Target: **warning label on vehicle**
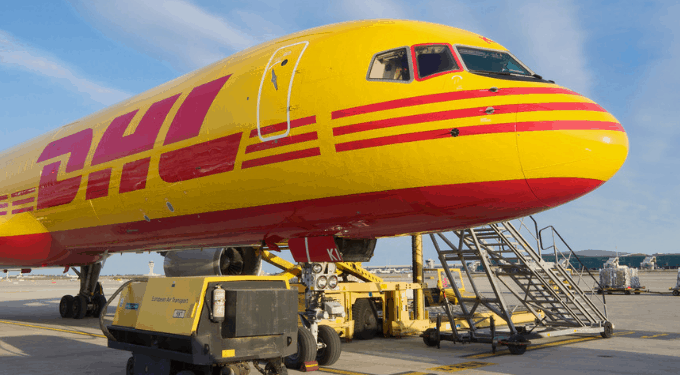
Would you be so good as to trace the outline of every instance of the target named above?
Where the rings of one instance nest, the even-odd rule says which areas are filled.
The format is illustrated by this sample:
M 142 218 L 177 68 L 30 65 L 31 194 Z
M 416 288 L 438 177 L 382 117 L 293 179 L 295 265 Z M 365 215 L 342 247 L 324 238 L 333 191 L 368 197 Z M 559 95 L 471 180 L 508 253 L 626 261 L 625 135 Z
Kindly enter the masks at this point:
M 176 309 L 178 310 L 174 310 L 173 317 L 174 318 L 184 318 L 185 316 L 186 310 L 182 310 Z

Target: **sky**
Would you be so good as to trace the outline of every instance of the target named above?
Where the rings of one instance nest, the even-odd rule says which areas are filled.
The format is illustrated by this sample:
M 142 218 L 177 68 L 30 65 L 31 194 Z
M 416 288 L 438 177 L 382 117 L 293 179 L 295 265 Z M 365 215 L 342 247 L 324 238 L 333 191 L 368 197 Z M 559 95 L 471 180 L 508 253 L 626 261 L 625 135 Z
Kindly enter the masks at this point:
M 0 151 L 13 146 L 254 45 L 301 30 L 342 21 L 377 18 L 409 19 L 433 22 L 469 30 L 501 43 L 539 75 L 591 98 L 615 116 L 626 129 L 630 143 L 629 157 L 620 171 L 599 189 L 566 205 L 535 215 L 540 227 L 554 225 L 574 250 L 601 249 L 633 253 L 680 252 L 676 239 L 680 208 L 680 168 L 678 112 L 680 93 L 680 4 L 676 2 L 598 1 L 414 1 L 386 0 L 310 1 L 190 1 L 186 0 L 54 1 L 4 1 L 0 8 Z M 162 272 L 163 257 L 156 254 L 128 254 L 109 257 L 102 274 L 147 274 L 149 259 L 155 262 L 154 272 Z M 370 265 L 410 264 L 410 238 L 380 239 Z M 437 258 L 429 241 L 425 240 L 425 258 Z

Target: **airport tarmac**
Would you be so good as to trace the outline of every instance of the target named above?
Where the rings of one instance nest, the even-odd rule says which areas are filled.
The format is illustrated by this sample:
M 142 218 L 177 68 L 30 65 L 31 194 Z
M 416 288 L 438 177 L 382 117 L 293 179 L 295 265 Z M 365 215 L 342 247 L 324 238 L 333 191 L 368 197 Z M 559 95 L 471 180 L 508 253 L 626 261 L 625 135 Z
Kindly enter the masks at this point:
M 426 347 L 420 337 L 394 338 L 381 338 L 368 341 L 355 340 L 349 343 L 343 343 L 343 352 L 337 364 L 319 371 L 344 375 L 443 374 L 454 372 L 465 374 L 677 374 L 680 370 L 680 298 L 671 295 L 667 289 L 676 284 L 677 272 L 640 272 L 641 283 L 648 289 L 663 294 L 619 295 L 606 295 L 608 316 L 615 326 L 615 336 L 609 339 L 588 335 L 535 340 L 524 355 L 518 356 L 508 354 L 507 350 L 501 350 L 494 356 L 488 344 L 457 344 L 442 342 L 441 349 Z M 34 280 L 27 278 L 19 279 L 0 280 L 0 374 L 125 374 L 125 365 L 130 353 L 107 348 L 107 341 L 100 332 L 97 319 L 91 318 L 80 320 L 59 318 L 58 305 L 62 295 L 75 293 L 79 287 L 76 281 L 62 280 Z M 122 283 L 118 281 L 104 278 L 103 284 L 106 295 L 111 295 Z M 482 290 L 489 290 L 484 278 L 474 277 Z M 111 322 L 115 311 L 113 302 L 106 316 L 107 322 Z M 292 375 L 298 372 L 289 370 Z

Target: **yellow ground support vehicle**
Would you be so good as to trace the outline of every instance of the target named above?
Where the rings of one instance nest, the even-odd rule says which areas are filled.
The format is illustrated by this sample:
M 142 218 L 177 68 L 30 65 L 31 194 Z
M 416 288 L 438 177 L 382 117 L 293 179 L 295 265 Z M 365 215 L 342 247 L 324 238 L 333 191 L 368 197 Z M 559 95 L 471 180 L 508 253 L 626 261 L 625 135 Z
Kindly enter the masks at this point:
M 444 270 L 439 268 L 423 270 L 424 284 L 408 282 L 388 282 L 362 268 L 360 263 L 340 262 L 336 264 L 339 273 L 357 278 L 361 282 L 339 282 L 337 290 L 325 290 L 326 301 L 324 305 L 330 316 L 334 309 L 341 308 L 345 315 L 334 319 L 323 320 L 324 324 L 333 328 L 343 339 L 371 339 L 381 332 L 385 336 L 399 337 L 418 334 L 436 325 L 426 311 L 420 319 L 415 316 L 412 305 L 415 290 L 423 289 L 425 305 L 434 306 L 442 304 L 444 294 L 450 303 L 458 303 Z M 262 259 L 286 271 L 284 274 L 291 278 L 301 275 L 299 267 L 268 252 L 263 250 Z M 298 289 L 298 308 L 300 312 L 305 311 L 305 285 L 295 283 L 290 285 Z M 513 322 L 519 323 L 534 321 L 534 314 L 517 312 L 513 316 Z M 465 287 L 460 269 L 451 269 L 460 292 L 465 295 Z M 489 326 L 489 319 L 494 313 L 480 312 L 478 327 Z M 468 325 L 464 318 L 456 321 L 457 328 L 465 329 Z M 448 322 L 444 322 L 444 329 L 449 329 Z M 496 322 L 503 322 L 500 318 L 496 316 Z
M 123 290 L 112 325 L 103 327 L 103 317 L 99 319 L 103 331 L 109 339 L 108 347 L 133 352 L 126 368 L 126 374 L 223 374 L 246 375 L 249 370 L 248 361 L 253 361 L 255 368 L 268 375 L 284 374 L 288 371 L 282 364 L 282 358 L 298 352 L 297 291 L 290 288 L 287 277 L 275 276 L 222 276 L 208 277 L 150 278 L 146 280 L 133 280 L 123 285 L 110 299 Z M 266 363 L 264 370 L 259 367 L 259 362 Z

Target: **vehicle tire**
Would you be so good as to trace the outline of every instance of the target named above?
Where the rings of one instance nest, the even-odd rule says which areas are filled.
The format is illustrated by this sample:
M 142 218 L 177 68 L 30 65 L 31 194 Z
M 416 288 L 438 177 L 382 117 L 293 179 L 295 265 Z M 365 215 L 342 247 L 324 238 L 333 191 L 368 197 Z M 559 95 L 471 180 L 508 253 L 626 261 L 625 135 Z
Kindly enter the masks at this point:
M 107 301 L 105 297 L 103 295 L 99 294 L 93 297 L 95 308 L 93 311 L 92 315 L 97 318 L 99 318 L 102 311 Z
M 679 296 L 680 294 L 680 290 L 673 290 L 672 294 L 675 296 Z
M 128 360 L 126 366 L 126 375 L 134 375 L 134 357 L 131 356 Z
M 432 328 L 428 328 L 423 334 L 423 341 L 428 347 L 432 347 L 437 346 L 436 333 L 436 329 Z
M 603 291 L 601 290 L 597 290 L 597 294 L 599 295 L 603 294 Z
M 516 355 L 521 355 L 525 353 L 528 345 L 508 345 L 508 348 L 511 354 Z M 524 336 L 520 335 L 514 335 L 509 338 L 508 338 L 507 342 L 512 343 L 525 343 L 528 341 Z
M 642 293 L 639 291 L 634 292 L 635 295 L 639 295 Z
M 304 362 L 314 361 L 317 351 L 316 342 L 312 334 L 307 328 L 302 327 L 298 327 L 297 342 L 298 351 L 290 356 L 284 358 L 285 367 L 298 370 Z
M 378 322 L 370 303 L 370 299 L 357 299 L 352 307 L 352 314 L 354 322 L 354 337 L 363 340 L 368 340 L 374 338 L 378 331 Z
M 326 345 L 324 348 L 318 349 L 316 356 L 316 360 L 319 366 L 329 366 L 334 364 L 339 358 L 342 350 L 340 337 L 332 327 L 325 325 L 318 325 L 318 341 Z
M 627 295 L 631 295 L 631 291 L 630 290 L 626 290 L 625 293 Z
M 606 321 L 604 325 L 604 331 L 600 333 L 603 338 L 611 338 L 613 335 L 613 325 L 608 321 Z
M 70 295 L 64 295 L 61 300 L 59 306 L 59 311 L 62 318 L 72 318 L 73 316 L 73 305 L 74 297 Z
M 87 312 L 87 300 L 84 296 L 80 295 L 76 295 L 74 299 L 72 307 L 73 317 L 75 319 L 83 319 L 85 316 Z

